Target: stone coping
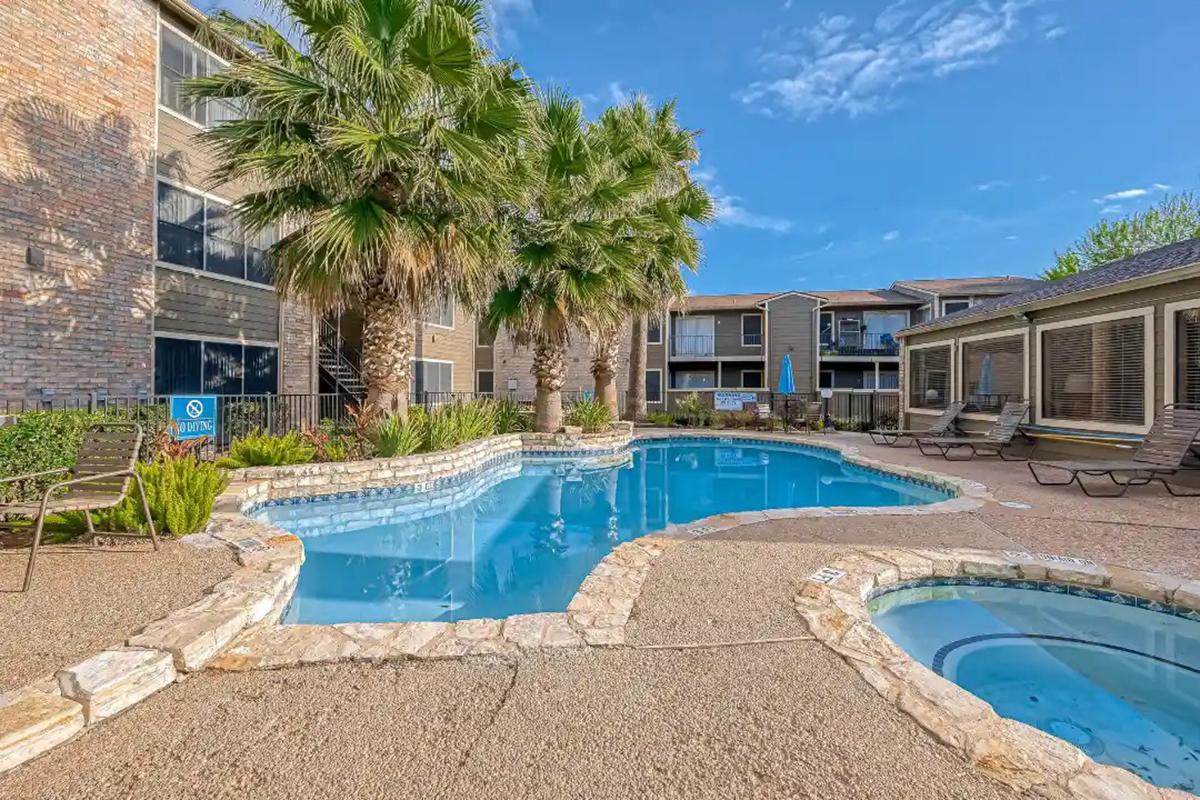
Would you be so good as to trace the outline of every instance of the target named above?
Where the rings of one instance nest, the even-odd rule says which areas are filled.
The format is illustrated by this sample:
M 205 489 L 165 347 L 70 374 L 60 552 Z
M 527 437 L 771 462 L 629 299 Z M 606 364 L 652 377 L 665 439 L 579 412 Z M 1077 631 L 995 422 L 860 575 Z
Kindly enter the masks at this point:
M 876 549 L 848 555 L 803 582 L 794 603 L 813 635 L 849 663 L 877 692 L 977 768 L 1014 789 L 1044 798 L 1083 800 L 1179 800 L 1195 797 L 1184 791 L 1156 787 L 1127 770 L 1095 762 L 1074 745 L 1018 721 L 999 716 L 991 705 L 917 662 L 872 623 L 867 601 L 889 592 L 941 578 L 970 582 L 1043 588 L 1045 583 L 1060 586 L 1072 593 L 1120 603 L 1127 597 L 1150 610 L 1186 616 L 1200 608 L 1200 581 L 1071 559 L 1053 558 L 1025 553 L 974 550 Z
M 718 515 L 624 543 L 608 554 L 583 582 L 565 612 L 519 615 L 502 620 L 468 620 L 455 623 L 406 623 L 279 626 L 278 622 L 295 588 L 305 551 L 299 537 L 246 515 L 271 502 L 295 502 L 347 493 L 422 492 L 482 470 L 496 461 L 518 459 L 527 464 L 586 457 L 596 469 L 628 458 L 633 426 L 621 423 L 608 433 L 510 434 L 470 442 L 452 450 L 393 459 L 240 470 L 219 499 L 202 540 L 223 542 L 234 549 L 241 567 L 196 603 L 149 624 L 119 647 L 109 649 L 36 683 L 0 696 L 0 773 L 36 756 L 191 673 L 206 668 L 247 669 L 351 659 L 446 658 L 474 655 L 511 656 L 525 649 L 623 645 L 628 620 L 653 560 L 683 539 L 780 517 L 942 513 L 971 510 L 990 499 L 985 487 L 974 482 L 917 469 L 894 466 L 863 457 L 854 446 L 776 434 L 702 432 L 705 437 L 801 446 L 838 456 L 853 465 L 942 488 L 955 498 L 923 506 L 791 509 Z M 687 430 L 639 432 L 638 440 L 697 435 Z

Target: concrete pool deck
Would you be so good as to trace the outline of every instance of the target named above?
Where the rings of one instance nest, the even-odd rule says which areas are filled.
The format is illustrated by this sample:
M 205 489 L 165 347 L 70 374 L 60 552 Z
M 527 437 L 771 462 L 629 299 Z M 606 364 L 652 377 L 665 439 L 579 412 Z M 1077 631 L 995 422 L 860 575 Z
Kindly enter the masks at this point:
M 908 451 L 872 447 L 863 437 L 838 436 L 872 458 L 969 477 L 988 485 L 996 499 L 1028 502 L 1030 510 L 989 504 L 972 513 L 913 516 L 835 517 L 770 520 L 708 535 L 666 550 L 652 565 L 626 628 L 626 646 L 468 660 L 339 665 L 241 673 L 201 672 L 0 779 L 1 797 L 496 797 L 742 797 L 983 798 L 1024 796 L 986 778 L 880 697 L 842 660 L 811 636 L 792 604 L 798 587 L 808 574 L 855 550 L 885 546 L 973 548 L 1057 553 L 1193 578 L 1200 577 L 1200 505 L 1149 487 L 1120 500 L 1087 500 L 1076 490 L 1037 487 L 1023 465 L 982 462 L 952 464 Z

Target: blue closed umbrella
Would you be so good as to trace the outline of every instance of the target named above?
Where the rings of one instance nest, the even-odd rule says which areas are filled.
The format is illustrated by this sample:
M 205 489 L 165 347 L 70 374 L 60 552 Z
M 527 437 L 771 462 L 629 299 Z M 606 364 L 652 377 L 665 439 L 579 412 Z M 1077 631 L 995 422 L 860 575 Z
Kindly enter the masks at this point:
M 791 358 L 789 354 L 785 354 L 781 362 L 778 388 L 778 392 L 782 394 L 791 394 L 796 392 Z

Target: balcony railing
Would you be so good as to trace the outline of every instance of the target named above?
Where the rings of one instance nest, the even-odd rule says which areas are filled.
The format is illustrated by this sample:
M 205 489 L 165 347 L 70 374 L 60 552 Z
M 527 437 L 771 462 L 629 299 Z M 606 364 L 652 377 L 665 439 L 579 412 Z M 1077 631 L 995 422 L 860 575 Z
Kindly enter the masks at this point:
M 742 336 L 742 345 L 747 347 L 754 346 L 762 346 L 762 335 L 754 333 L 744 333 Z
M 710 334 L 690 335 L 677 335 L 672 336 L 672 343 L 671 352 L 672 356 L 694 358 L 711 357 L 715 356 L 715 336 Z
M 893 334 L 861 333 L 856 335 L 846 334 L 839 336 L 835 341 L 831 341 L 826 335 L 821 341 L 821 355 L 838 356 L 855 356 L 859 355 L 868 356 L 893 356 L 899 354 L 899 343 Z

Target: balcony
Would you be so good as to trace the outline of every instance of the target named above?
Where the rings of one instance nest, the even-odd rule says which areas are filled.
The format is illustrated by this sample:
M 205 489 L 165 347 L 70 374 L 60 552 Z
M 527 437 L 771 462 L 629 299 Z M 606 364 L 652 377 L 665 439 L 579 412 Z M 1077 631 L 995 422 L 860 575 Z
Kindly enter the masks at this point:
M 678 358 L 711 358 L 715 356 L 715 336 L 711 334 L 689 335 L 677 335 L 672 336 L 671 343 L 671 356 Z
M 838 337 L 836 341 L 831 341 L 827 338 L 822 339 L 820 346 L 821 356 L 863 356 L 867 357 L 886 356 L 899 356 L 899 343 L 893 334 L 887 333 L 860 333 L 858 334 L 845 334 Z

